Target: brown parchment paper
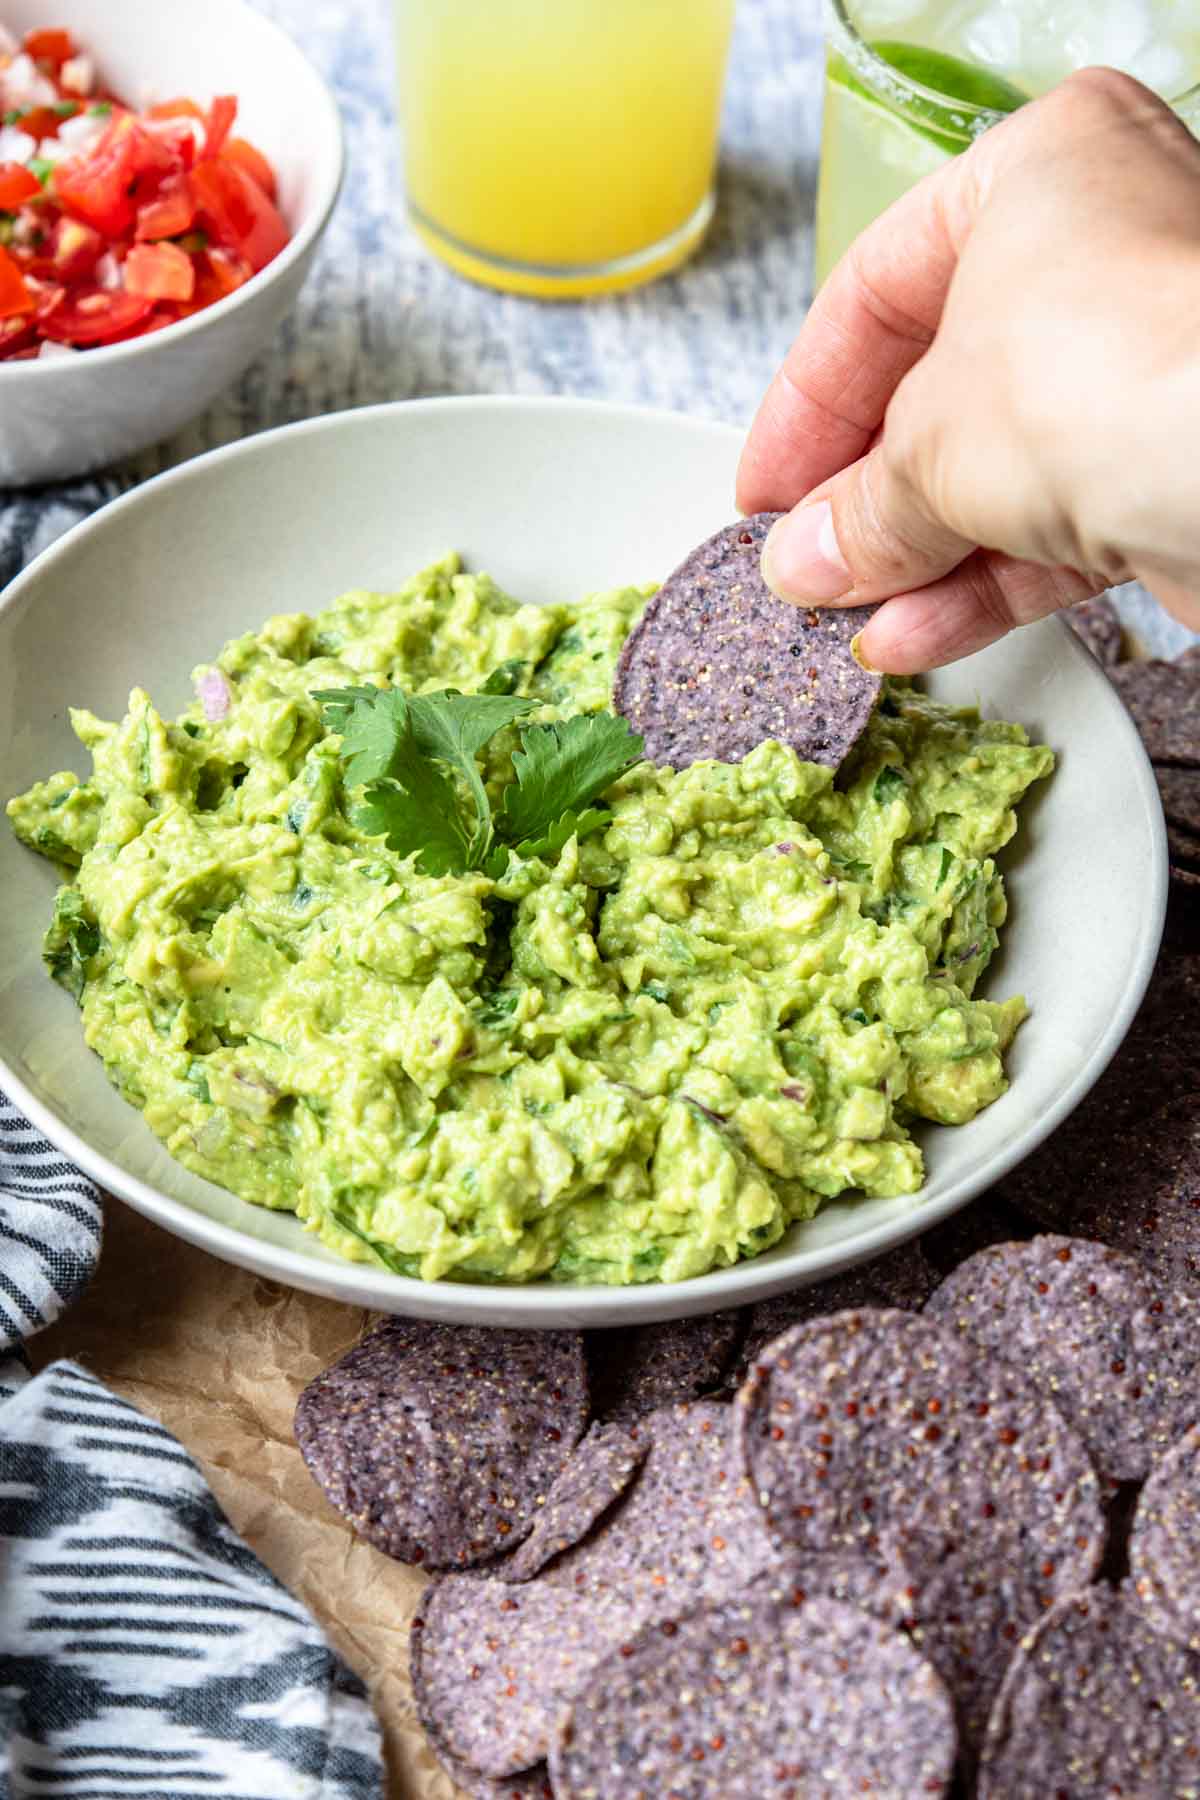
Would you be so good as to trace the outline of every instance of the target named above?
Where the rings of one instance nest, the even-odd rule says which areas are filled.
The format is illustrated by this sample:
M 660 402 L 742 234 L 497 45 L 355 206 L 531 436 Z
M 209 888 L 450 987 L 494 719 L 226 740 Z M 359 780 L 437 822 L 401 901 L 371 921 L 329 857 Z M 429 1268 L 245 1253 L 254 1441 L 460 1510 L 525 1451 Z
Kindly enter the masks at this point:
M 388 1761 L 387 1800 L 449 1800 L 459 1792 L 435 1763 L 417 1721 L 407 1671 L 407 1632 L 425 1577 L 358 1540 L 310 1479 L 291 1434 L 295 1401 L 309 1379 L 356 1341 L 373 1314 L 288 1289 L 232 1267 L 173 1237 L 109 1197 L 101 1265 L 90 1289 L 58 1324 L 29 1341 L 35 1368 L 62 1357 L 76 1359 L 174 1433 L 198 1462 L 235 1529 L 279 1579 L 310 1608 L 346 1661 L 366 1680 L 382 1724 Z

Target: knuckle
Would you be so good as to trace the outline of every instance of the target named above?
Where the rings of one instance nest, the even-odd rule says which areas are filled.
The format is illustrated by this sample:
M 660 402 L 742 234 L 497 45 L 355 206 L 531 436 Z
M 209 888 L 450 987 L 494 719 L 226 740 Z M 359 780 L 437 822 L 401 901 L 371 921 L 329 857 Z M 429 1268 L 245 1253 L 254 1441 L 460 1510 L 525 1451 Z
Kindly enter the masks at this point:
M 1144 113 L 1150 96 L 1146 88 L 1133 77 L 1115 68 L 1097 65 L 1073 72 L 1053 91 L 1057 109 L 1081 113 L 1097 113 L 1123 119 L 1133 114 Z

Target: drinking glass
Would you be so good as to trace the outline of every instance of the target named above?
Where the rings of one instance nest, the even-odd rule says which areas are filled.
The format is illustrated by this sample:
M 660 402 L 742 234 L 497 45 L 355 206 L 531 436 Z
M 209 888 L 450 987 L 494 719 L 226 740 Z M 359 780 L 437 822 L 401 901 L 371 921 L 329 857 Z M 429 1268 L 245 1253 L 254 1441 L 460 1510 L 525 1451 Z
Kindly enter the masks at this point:
M 1098 63 L 1122 68 L 1164 96 L 1200 136 L 1200 9 L 1195 0 L 870 0 L 827 0 L 828 37 L 824 117 L 817 209 L 816 276 L 819 284 L 860 231 L 921 178 L 961 151 L 986 129 L 1078 68 Z
M 498 288 L 545 297 L 574 297 L 634 286 L 681 264 L 699 243 L 711 218 L 719 116 L 735 0 L 396 0 L 399 83 L 409 217 L 416 231 L 443 260 L 464 275 Z

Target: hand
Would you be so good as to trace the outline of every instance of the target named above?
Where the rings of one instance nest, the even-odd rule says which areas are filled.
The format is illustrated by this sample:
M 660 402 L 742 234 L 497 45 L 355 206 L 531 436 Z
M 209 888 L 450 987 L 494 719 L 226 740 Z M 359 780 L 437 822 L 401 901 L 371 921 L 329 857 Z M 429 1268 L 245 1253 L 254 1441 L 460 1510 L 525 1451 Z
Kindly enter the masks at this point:
M 885 601 L 858 641 L 864 662 L 895 674 L 915 673 L 965 656 L 1017 627 L 1131 577 L 1144 581 L 1176 617 L 1200 629 L 1200 147 L 1167 106 L 1134 80 L 1109 70 L 1086 70 L 1004 121 L 898 202 L 859 238 L 829 277 L 761 405 L 741 458 L 737 501 L 745 512 L 796 507 L 768 536 L 763 573 L 777 594 L 806 605 Z

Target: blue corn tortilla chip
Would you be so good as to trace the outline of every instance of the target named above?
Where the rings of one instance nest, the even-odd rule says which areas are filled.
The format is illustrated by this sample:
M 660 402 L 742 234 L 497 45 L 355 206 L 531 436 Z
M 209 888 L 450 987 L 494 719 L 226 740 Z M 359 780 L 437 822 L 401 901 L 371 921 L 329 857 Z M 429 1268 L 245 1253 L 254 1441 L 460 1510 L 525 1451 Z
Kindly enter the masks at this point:
M 1194 1652 L 1200 1652 L 1200 1425 L 1187 1431 L 1155 1468 L 1144 1487 L 1134 1515 L 1129 1542 L 1131 1588 L 1140 1611 L 1152 1627 Z
M 1056 1405 L 1081 1436 L 1099 1473 L 1116 1482 L 1141 1479 L 1180 1427 L 1181 1382 L 1192 1393 L 1200 1370 L 1200 1341 L 1190 1350 L 1170 1328 L 1172 1322 L 1144 1268 L 1133 1258 L 1095 1241 L 1046 1234 L 1024 1243 L 1004 1243 L 978 1252 L 949 1276 L 927 1302 L 926 1314 L 987 1352 L 1009 1358 L 1027 1380 Z M 1195 1325 L 1194 1308 L 1187 1307 L 1190 1324 Z
M 1178 1029 L 1162 1043 L 1158 1084 L 1169 1078 L 1180 1095 L 1146 1116 L 1138 1116 L 1139 1094 L 1106 1079 L 1102 1098 L 1088 1101 L 1024 1164 L 1005 1181 L 1004 1193 L 1028 1216 L 1063 1233 L 1098 1239 L 1136 1257 L 1159 1283 L 1200 1294 L 1200 1108 L 1193 1083 L 1200 1038 L 1186 988 L 1189 978 L 1200 997 L 1200 969 L 1193 971 L 1177 994 Z M 1111 1095 L 1112 1111 L 1104 1115 L 1103 1097 Z
M 1115 1795 L 1180 1799 L 1200 1792 L 1200 1665 L 1193 1654 L 1151 1628 L 1139 1614 L 1126 1591 L 1100 1586 L 1062 1600 L 1023 1641 L 1009 1669 L 992 1714 L 979 1771 L 977 1800 L 1049 1800 L 1062 1794 L 1072 1800 L 1108 1800 Z
M 885 1556 L 893 1545 L 913 1577 L 912 1629 L 954 1694 L 967 1757 L 977 1750 L 993 1696 L 1016 1641 L 1054 1598 L 1092 1579 L 1105 1546 L 1098 1482 L 1083 1445 L 1053 1406 L 996 1357 L 981 1356 L 966 1342 L 926 1317 L 894 1310 L 850 1311 L 797 1326 L 772 1344 L 737 1395 L 738 1447 L 779 1555 L 878 1544 Z
M 839 767 L 866 728 L 880 696 L 883 677 L 861 668 L 849 646 L 871 616 L 868 608 L 800 609 L 776 598 L 766 587 L 758 567 L 763 543 L 778 514 L 758 514 L 724 528 L 690 554 L 652 598 L 621 652 L 614 682 L 614 706 L 644 738 L 646 757 L 655 764 L 680 768 L 708 758 L 735 763 L 768 738 L 789 744 L 803 760 Z
M 546 1495 L 586 1427 L 588 1404 L 582 1337 L 576 1332 L 485 1329 L 389 1319 L 304 1389 L 296 1409 L 295 1436 L 310 1471 L 331 1502 L 366 1539 L 391 1556 L 432 1569 L 463 1568 L 511 1550 L 530 1532 Z
M 1106 595 L 1070 606 L 1062 615 L 1077 637 L 1085 644 L 1102 666 L 1113 667 L 1123 659 L 1124 637 L 1121 621 L 1113 602 Z
M 1058 1412 L 1006 1365 L 976 1354 L 955 1335 L 922 1316 L 894 1310 L 837 1313 L 796 1327 L 774 1343 L 740 1390 L 735 1404 L 739 1463 L 761 1501 L 768 1534 L 778 1550 L 825 1550 L 869 1540 L 877 1533 L 923 1530 L 979 1545 L 1017 1515 L 1048 1556 L 1091 1572 L 1099 1547 L 1098 1482 L 1083 1445 Z
M 904 1636 L 854 1609 L 820 1598 L 798 1609 L 774 1602 L 742 1598 L 704 1607 L 679 1622 L 669 1638 L 651 1630 L 595 1668 L 556 1732 L 549 1765 L 557 1800 L 792 1800 L 799 1795 L 876 1793 L 912 1796 L 946 1794 L 952 1777 L 957 1740 L 950 1705 L 941 1682 Z
M 625 1328 L 589 1331 L 585 1336 L 593 1409 L 599 1420 L 631 1423 L 662 1406 L 702 1397 L 720 1388 L 730 1369 L 746 1326 L 742 1312 L 725 1311 L 707 1315 Z
M 1200 670 L 1187 662 L 1152 660 L 1123 663 L 1109 673 L 1133 718 L 1153 763 L 1167 766 L 1200 768 Z
M 981 1539 L 964 1539 L 930 1530 L 901 1531 L 896 1554 L 903 1557 L 911 1585 L 907 1627 L 913 1641 L 940 1674 L 954 1700 L 963 1760 L 970 1768 L 978 1758 L 996 1695 L 1021 1638 L 1032 1628 L 1058 1596 L 1075 1591 L 1094 1572 L 1103 1532 L 1062 1560 L 1046 1554 L 1036 1537 L 1017 1520 L 1007 1521 Z
M 412 1676 L 420 1715 L 428 1732 L 448 1754 L 492 1777 L 518 1773 L 546 1756 L 556 1715 L 597 1661 L 650 1625 L 666 1626 L 703 1601 L 739 1593 L 773 1562 L 757 1502 L 731 1465 L 732 1408 L 709 1401 L 664 1408 L 635 1429 L 650 1434 L 649 1454 L 623 1495 L 588 1536 L 522 1584 L 487 1574 L 449 1575 L 429 1587 L 412 1634 Z
M 598 1424 L 582 1439 L 546 1496 L 531 1533 L 513 1554 L 497 1565 L 497 1574 L 505 1581 L 519 1583 L 528 1581 L 548 1563 L 581 1540 L 627 1488 L 650 1449 L 650 1433 L 635 1434 L 615 1424 Z

